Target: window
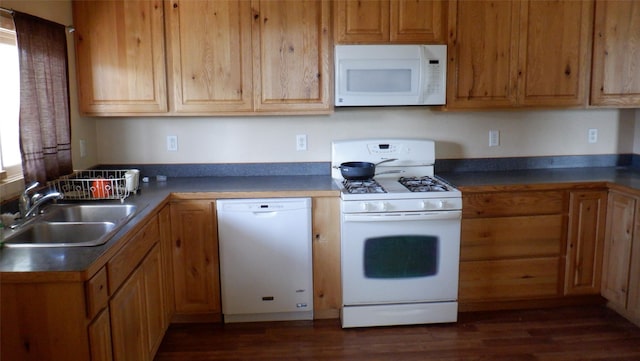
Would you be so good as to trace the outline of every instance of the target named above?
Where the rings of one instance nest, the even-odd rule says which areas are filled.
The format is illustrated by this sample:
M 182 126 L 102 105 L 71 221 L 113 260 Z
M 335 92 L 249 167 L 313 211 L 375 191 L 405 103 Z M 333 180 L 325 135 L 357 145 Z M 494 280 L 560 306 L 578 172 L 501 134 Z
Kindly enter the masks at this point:
M 16 178 L 22 176 L 21 156 L 19 144 L 19 120 L 20 82 L 19 75 L 18 54 L 15 29 L 11 18 L 4 15 L 0 17 L 0 80 L 0 109 L 2 109 L 0 116 L 0 179 L 7 178 Z

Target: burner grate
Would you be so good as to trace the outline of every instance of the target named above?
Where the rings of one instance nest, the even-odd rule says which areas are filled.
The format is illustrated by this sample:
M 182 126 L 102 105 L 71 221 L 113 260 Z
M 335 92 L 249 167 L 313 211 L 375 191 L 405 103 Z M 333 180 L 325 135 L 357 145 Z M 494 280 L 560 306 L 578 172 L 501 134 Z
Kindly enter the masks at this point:
M 364 180 L 348 180 L 344 179 L 343 184 L 347 193 L 356 194 L 379 193 L 387 193 L 386 191 L 379 183 L 372 179 Z
M 422 177 L 403 177 L 399 178 L 398 182 L 400 183 L 412 192 L 433 192 L 448 191 L 449 189 L 445 184 L 433 178 L 428 176 Z

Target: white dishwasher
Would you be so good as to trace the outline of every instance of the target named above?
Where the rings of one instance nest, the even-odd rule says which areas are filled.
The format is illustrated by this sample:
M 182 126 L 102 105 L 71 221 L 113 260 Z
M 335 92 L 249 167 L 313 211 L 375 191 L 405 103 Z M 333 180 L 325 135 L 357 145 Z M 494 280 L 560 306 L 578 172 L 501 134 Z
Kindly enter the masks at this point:
M 313 320 L 312 242 L 311 229 L 311 198 L 272 198 L 270 199 L 234 199 L 216 201 L 219 243 L 222 308 L 225 323 L 238 322 L 292 320 Z

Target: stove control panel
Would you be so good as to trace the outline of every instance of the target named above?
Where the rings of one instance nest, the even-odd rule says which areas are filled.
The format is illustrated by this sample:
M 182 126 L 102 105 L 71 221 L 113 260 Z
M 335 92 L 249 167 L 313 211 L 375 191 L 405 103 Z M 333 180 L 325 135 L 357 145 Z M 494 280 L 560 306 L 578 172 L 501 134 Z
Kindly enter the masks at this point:
M 342 213 L 369 213 L 392 212 L 430 211 L 455 210 L 460 210 L 462 207 L 462 199 L 458 197 L 450 198 L 416 199 L 371 200 L 364 200 L 342 201 Z

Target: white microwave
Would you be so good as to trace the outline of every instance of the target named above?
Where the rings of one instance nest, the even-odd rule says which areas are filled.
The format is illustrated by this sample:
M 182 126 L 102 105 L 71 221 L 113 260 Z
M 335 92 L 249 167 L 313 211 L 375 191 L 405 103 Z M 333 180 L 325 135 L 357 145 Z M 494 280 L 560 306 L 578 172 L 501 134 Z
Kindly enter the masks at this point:
M 446 45 L 335 45 L 335 106 L 370 106 L 429 105 L 444 105 L 446 100 L 446 65 L 447 49 Z

